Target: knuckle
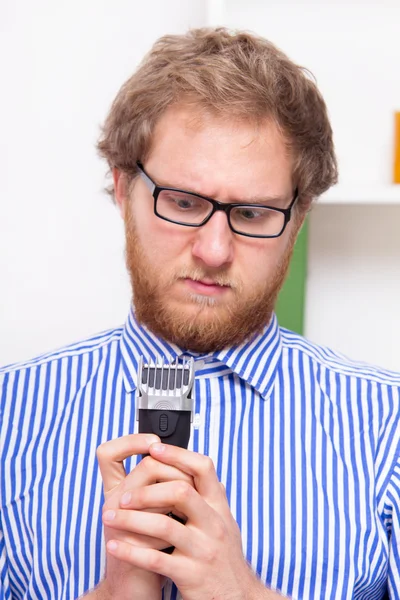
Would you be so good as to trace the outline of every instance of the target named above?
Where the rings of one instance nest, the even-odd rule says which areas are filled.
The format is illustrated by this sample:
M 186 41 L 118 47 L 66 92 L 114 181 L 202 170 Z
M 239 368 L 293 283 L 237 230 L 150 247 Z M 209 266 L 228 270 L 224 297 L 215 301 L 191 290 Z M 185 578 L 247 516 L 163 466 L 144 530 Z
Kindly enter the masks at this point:
M 200 468 L 201 472 L 203 475 L 207 475 L 215 472 L 215 469 L 214 464 L 211 458 L 207 456 L 205 456 L 203 460 Z
M 205 562 L 209 564 L 213 564 L 218 557 L 218 553 L 215 547 L 211 545 L 205 545 L 203 549 L 203 558 Z
M 105 442 L 103 443 L 97 447 L 96 454 L 98 461 L 101 462 L 107 459 L 110 455 L 110 442 Z
M 172 533 L 175 523 L 173 519 L 168 516 L 163 516 L 161 517 L 160 526 L 160 537 L 163 539 L 169 540 L 168 539 Z
M 190 498 L 194 488 L 185 481 L 180 481 L 176 483 L 175 495 L 177 501 L 183 503 L 189 499 Z
M 221 521 L 217 521 L 214 525 L 213 529 L 213 533 L 214 539 L 219 541 L 220 542 L 224 543 L 226 539 L 227 535 L 226 528 L 222 522 Z
M 153 552 L 149 555 L 148 560 L 148 565 L 150 570 L 154 572 L 158 572 L 160 570 L 163 557 L 162 553 L 158 552 Z
M 132 495 L 132 500 L 130 504 L 135 506 L 135 507 L 140 509 L 141 507 L 145 506 L 146 502 L 146 489 L 144 488 L 137 488 L 133 490 L 135 491 L 131 491 Z
M 139 468 L 147 471 L 151 469 L 151 468 L 154 464 L 155 461 L 154 460 L 151 456 L 146 456 L 140 461 L 136 468 Z
M 134 563 L 136 556 L 135 548 L 129 543 L 125 543 L 124 546 L 125 555 L 125 559 L 129 561 L 130 562 Z
M 137 464 L 133 471 L 140 472 L 147 478 L 154 476 L 156 476 L 157 472 L 157 462 L 150 456 L 146 456 Z
M 237 523 L 235 521 L 233 532 L 234 537 L 237 541 L 240 545 L 242 541 L 241 533 L 240 529 Z
M 113 503 L 108 500 L 106 500 L 103 505 L 102 510 L 102 515 L 110 509 L 114 508 Z

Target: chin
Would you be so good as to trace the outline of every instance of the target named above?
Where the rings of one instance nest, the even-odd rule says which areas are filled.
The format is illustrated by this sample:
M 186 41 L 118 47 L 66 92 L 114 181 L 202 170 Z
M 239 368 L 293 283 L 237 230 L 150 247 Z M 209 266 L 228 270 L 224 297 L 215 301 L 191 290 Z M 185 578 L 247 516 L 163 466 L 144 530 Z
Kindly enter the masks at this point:
M 234 308 L 233 303 L 219 298 L 198 294 L 190 294 L 185 297 L 184 301 L 177 301 L 170 305 L 173 312 L 179 317 L 191 318 L 195 320 L 207 321 L 219 321 L 222 319 L 228 318 Z
M 195 307 L 210 308 L 217 307 L 219 303 L 216 298 L 199 294 L 190 294 L 188 298 L 188 301 L 193 305 L 195 305 Z
M 230 312 L 226 303 L 223 304 L 214 298 L 201 295 L 196 295 L 185 300 L 185 302 L 179 301 L 171 303 L 165 304 L 163 312 L 173 322 L 182 326 L 197 327 L 208 327 L 212 328 L 217 327 L 230 320 Z

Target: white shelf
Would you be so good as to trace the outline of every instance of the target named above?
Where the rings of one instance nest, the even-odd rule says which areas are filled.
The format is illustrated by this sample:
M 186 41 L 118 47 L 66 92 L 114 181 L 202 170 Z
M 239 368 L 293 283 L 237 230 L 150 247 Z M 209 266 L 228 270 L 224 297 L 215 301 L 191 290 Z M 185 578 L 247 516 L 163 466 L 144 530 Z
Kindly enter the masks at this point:
M 360 204 L 365 205 L 400 205 L 400 184 L 372 185 L 348 185 L 338 184 L 330 189 L 317 200 L 316 205 L 356 205 Z

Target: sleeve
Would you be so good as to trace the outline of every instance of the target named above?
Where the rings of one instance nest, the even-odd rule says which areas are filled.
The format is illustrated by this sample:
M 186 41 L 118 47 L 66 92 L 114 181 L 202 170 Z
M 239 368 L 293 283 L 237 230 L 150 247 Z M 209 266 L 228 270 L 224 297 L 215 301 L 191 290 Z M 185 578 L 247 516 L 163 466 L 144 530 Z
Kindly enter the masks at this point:
M 12 596 L 9 575 L 8 560 L 2 522 L 2 503 L 0 497 L 0 600 L 12 600 Z M 2 375 L 0 372 L 0 463 L 2 460 L 2 446 L 1 442 L 2 434 L 3 414 L 2 401 L 3 395 L 2 391 L 4 388 Z M 1 480 L 0 482 L 0 493 L 1 491 Z
M 11 600 L 12 598 L 8 573 L 8 563 L 4 538 L 1 521 L 1 511 L 0 514 L 0 600 Z
M 400 600 L 400 456 L 392 474 L 391 480 L 388 487 L 386 497 L 386 502 L 390 505 L 391 511 L 391 522 L 389 526 L 390 541 L 389 552 L 388 587 L 390 600 Z

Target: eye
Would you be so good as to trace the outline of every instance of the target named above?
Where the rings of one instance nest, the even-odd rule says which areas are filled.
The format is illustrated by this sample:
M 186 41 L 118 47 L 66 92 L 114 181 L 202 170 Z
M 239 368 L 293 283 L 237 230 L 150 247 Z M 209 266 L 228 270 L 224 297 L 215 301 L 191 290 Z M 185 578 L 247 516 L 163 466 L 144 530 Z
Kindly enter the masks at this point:
M 180 209 L 189 209 L 195 206 L 197 201 L 193 198 L 185 197 L 178 197 L 172 199 Z
M 247 209 L 243 209 L 240 211 L 240 215 L 242 218 L 249 219 L 253 219 L 257 217 L 258 216 L 256 211 L 255 210 Z
M 236 212 L 236 216 L 244 220 L 253 220 L 259 218 L 265 218 L 268 214 L 268 210 L 260 208 L 242 207 L 244 208 L 239 208 Z
M 178 192 L 170 191 L 163 191 L 160 197 L 160 201 L 164 202 L 164 203 L 169 205 L 171 209 L 186 211 L 196 209 L 203 206 L 203 202 L 201 198 L 187 194 Z

